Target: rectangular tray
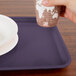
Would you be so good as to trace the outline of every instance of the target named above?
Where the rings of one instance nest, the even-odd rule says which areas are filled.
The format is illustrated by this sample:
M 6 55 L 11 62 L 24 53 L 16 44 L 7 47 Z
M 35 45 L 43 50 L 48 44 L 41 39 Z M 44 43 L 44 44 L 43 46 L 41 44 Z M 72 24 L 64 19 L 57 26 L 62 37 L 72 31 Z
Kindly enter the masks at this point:
M 68 66 L 70 64 L 71 60 L 70 56 L 67 49 L 61 36 L 57 28 L 58 27 L 48 28 L 44 28 L 37 25 L 35 17 L 12 17 L 12 19 L 13 19 L 17 22 L 19 29 L 18 36 L 19 34 L 19 41 L 17 45 L 13 50 L 6 54 L 2 56 L 0 56 L 0 70 L 28 70 L 32 69 L 30 70 L 35 69 L 49 69 L 64 68 Z

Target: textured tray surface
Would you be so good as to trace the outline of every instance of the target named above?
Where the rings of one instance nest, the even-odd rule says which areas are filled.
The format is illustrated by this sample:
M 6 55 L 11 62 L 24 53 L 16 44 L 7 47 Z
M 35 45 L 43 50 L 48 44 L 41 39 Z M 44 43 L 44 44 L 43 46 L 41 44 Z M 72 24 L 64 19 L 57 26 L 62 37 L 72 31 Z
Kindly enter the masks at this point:
M 13 17 L 13 19 L 17 22 L 19 29 L 19 41 L 16 47 L 10 52 L 0 57 L 0 70 L 22 70 L 27 69 L 25 70 L 30 69 L 48 69 L 59 68 L 63 68 L 69 65 L 71 61 L 70 56 L 65 45 L 63 40 L 62 39 L 60 34 L 57 28 L 58 27 L 48 28 L 44 28 L 37 25 L 35 18 L 18 17 Z

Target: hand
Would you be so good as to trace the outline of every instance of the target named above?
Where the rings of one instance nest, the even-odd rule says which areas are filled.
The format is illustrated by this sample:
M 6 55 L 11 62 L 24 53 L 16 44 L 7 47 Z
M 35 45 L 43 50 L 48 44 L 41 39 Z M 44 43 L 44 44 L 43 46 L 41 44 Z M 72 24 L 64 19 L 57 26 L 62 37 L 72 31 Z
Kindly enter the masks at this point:
M 43 0 L 42 3 L 44 5 L 48 7 L 51 6 L 59 5 L 63 5 L 66 6 L 66 10 L 64 14 L 64 18 L 65 17 L 69 19 L 75 23 L 76 23 L 76 0 Z

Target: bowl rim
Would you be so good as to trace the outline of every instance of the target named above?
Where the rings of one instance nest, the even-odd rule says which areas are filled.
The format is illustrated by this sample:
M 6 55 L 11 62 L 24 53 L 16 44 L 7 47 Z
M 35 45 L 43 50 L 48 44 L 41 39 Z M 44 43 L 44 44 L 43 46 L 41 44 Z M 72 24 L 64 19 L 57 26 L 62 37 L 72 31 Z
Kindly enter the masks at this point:
M 18 27 L 16 22 L 11 18 L 7 16 L 0 14 L 0 18 L 5 20 L 6 21 L 8 22 L 3 22 L 3 20 L 1 21 L 5 24 L 9 24 L 6 26 L 8 27 L 7 31 L 8 29 L 10 33 L 11 35 L 12 36 L 8 35 L 8 34 L 7 32 L 8 37 L 4 37 L 3 41 L 0 43 L 0 47 L 11 40 L 18 32 Z M 4 28 L 5 25 L 0 25 Z M 9 26 L 10 26 L 10 30 L 9 29 Z M 6 33 L 6 31 L 3 32 Z M 1 33 L 2 35 L 4 34 L 2 33 Z M 9 25 L 10 24 L 11 24 L 11 26 Z

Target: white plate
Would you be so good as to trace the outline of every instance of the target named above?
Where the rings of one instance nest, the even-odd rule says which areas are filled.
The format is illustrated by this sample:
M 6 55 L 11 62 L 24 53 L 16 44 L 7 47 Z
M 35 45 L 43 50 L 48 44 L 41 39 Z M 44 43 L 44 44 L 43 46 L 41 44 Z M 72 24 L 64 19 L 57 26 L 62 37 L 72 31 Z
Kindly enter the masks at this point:
M 17 45 L 18 41 L 18 35 L 17 35 L 13 38 L 11 38 L 13 39 L 1 47 L 0 48 L 0 56 L 9 52 L 10 51 Z
M 16 35 L 18 31 L 18 27 L 15 21 L 12 19 L 4 15 L 1 15 L 0 13 L 0 48 L 2 46 L 9 41 Z

